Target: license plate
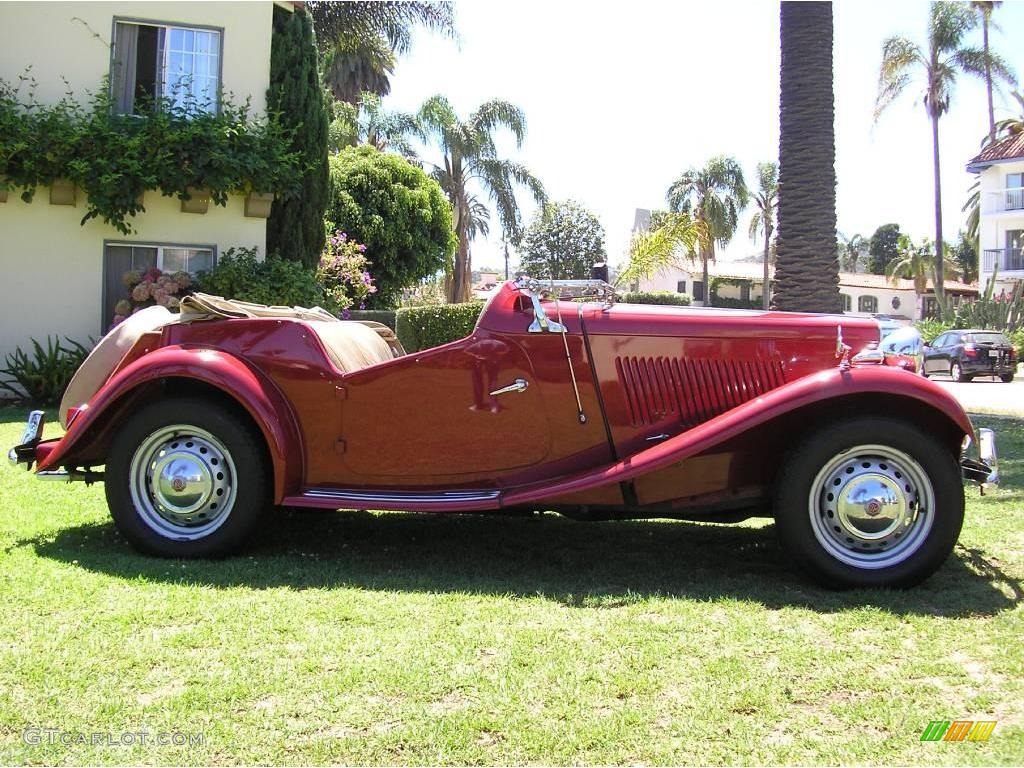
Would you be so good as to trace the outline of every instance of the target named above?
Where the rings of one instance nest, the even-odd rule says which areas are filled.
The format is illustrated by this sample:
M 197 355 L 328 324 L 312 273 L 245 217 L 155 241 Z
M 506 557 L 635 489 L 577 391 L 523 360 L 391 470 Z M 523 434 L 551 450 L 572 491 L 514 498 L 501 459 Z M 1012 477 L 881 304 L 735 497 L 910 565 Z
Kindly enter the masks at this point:
M 1000 355 L 999 351 L 995 350 L 990 350 L 988 353 L 989 358 L 998 359 Z

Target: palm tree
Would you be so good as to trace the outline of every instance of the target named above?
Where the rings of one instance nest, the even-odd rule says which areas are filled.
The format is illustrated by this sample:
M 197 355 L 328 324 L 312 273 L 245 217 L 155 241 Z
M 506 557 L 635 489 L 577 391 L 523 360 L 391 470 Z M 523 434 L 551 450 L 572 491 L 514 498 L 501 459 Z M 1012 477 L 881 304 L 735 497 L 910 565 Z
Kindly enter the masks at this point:
M 671 211 L 678 213 L 687 213 L 700 227 L 700 234 L 696 243 L 703 267 L 704 304 L 708 304 L 709 288 L 709 262 L 715 261 L 715 245 L 726 246 L 736 231 L 740 212 L 747 206 L 749 195 L 740 166 L 735 159 L 724 156 L 717 156 L 710 159 L 702 169 L 692 168 L 683 173 L 668 189 L 667 198 Z
M 427 100 L 421 108 L 418 119 L 428 137 L 434 137 L 442 153 L 441 161 L 434 164 L 433 176 L 441 184 L 453 207 L 453 216 L 458 245 L 453 272 L 447 286 L 448 301 L 453 302 L 466 301 L 469 295 L 471 262 L 470 249 L 474 197 L 472 189 L 478 186 L 494 203 L 500 224 L 513 242 L 518 242 L 522 232 L 521 214 L 515 192 L 517 185 L 525 186 L 540 205 L 547 200 L 542 184 L 523 164 L 498 157 L 494 136 L 501 128 L 510 131 L 515 139 L 517 148 L 521 147 L 526 130 L 525 116 L 520 108 L 506 101 L 492 100 L 481 105 L 466 120 L 462 120 L 445 97 L 436 95 Z
M 371 92 L 364 92 L 356 105 L 341 101 L 335 105 L 336 116 L 330 128 L 332 151 L 337 152 L 343 146 L 358 144 L 372 146 L 379 150 L 396 152 L 413 161 L 418 159 L 412 139 L 422 138 L 422 132 L 415 115 L 398 111 L 388 111 L 383 108 L 380 96 Z
M 382 36 L 359 37 L 346 35 L 334 41 L 324 53 L 321 63 L 323 81 L 337 101 L 355 105 L 363 92 L 386 96 L 390 91 L 390 80 L 396 61 L 396 56 Z
M 1008 118 L 1001 121 L 996 124 L 996 138 L 1001 139 L 1019 135 L 1024 132 L 1024 93 L 1014 91 L 1011 95 L 1017 102 L 1020 109 L 1020 114 L 1014 117 Z
M 775 227 L 778 202 L 778 165 L 772 161 L 757 165 L 758 183 L 758 190 L 753 196 L 756 210 L 750 223 L 749 232 L 751 239 L 756 241 L 759 233 L 763 233 L 764 241 L 763 260 L 764 264 L 763 283 L 763 309 L 770 309 L 770 280 L 771 240 Z
M 312 16 L 320 48 L 325 54 L 323 69 L 325 82 L 339 100 L 354 103 L 365 90 L 385 96 L 390 90 L 390 79 L 395 63 L 395 56 L 405 54 L 411 49 L 414 30 L 421 27 L 456 39 L 452 2 L 380 0 L 361 0 L 353 2 L 335 2 L 320 0 L 305 3 Z
M 636 283 L 666 269 L 682 267 L 685 261 L 693 261 L 698 250 L 698 243 L 707 226 L 695 221 L 687 212 L 656 212 L 652 217 L 652 229 L 636 232 L 631 240 L 628 266 L 616 277 L 615 285 Z
M 859 272 L 862 265 L 862 259 L 869 246 L 869 241 L 858 233 L 848 237 L 839 232 L 839 263 L 841 271 L 848 272 Z
M 974 0 L 969 4 L 978 14 L 982 22 L 983 36 L 983 49 L 986 59 L 985 81 L 986 85 L 989 128 L 989 143 L 995 142 L 995 125 L 993 101 L 993 84 L 990 60 L 990 48 L 989 33 L 993 11 L 1003 3 L 999 0 Z
M 832 43 L 833 37 L 831 2 L 782 2 L 780 15 L 781 43 L 779 176 L 779 196 L 774 306 L 783 310 L 840 311 L 836 232 L 836 195 Z
M 898 239 L 897 250 L 897 257 L 887 265 L 885 273 L 892 284 L 897 285 L 901 277 L 913 280 L 915 293 L 919 300 L 927 291 L 928 279 L 934 279 L 936 272 L 936 261 L 932 243 L 925 237 L 920 244 L 915 246 L 908 235 L 902 233 Z M 955 269 L 957 265 L 944 257 L 945 266 Z
M 875 111 L 875 120 L 901 94 L 917 75 L 923 80 L 923 102 L 931 123 L 932 131 L 936 251 L 941 253 L 943 248 L 939 140 L 939 118 L 949 110 L 954 85 L 959 72 L 984 78 L 988 73 L 1008 82 L 1013 80 L 1006 65 L 997 55 L 966 45 L 963 38 L 977 25 L 977 17 L 969 5 L 953 2 L 932 2 L 930 9 L 927 47 L 923 48 L 905 37 L 893 36 L 884 41 Z M 940 312 L 945 319 L 951 314 L 945 300 L 943 260 L 936 261 L 935 292 Z

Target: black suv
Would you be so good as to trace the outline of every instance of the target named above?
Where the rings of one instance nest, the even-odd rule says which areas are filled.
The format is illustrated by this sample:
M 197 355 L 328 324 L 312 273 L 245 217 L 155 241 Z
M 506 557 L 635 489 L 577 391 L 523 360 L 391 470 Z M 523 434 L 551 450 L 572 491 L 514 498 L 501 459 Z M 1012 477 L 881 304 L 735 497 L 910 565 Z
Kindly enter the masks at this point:
M 966 382 L 977 376 L 998 376 L 1006 384 L 1013 380 L 1017 363 L 1015 350 L 1005 335 L 999 332 L 982 330 L 952 330 L 938 336 L 931 344 L 924 347 L 924 375 L 947 374 L 957 381 Z

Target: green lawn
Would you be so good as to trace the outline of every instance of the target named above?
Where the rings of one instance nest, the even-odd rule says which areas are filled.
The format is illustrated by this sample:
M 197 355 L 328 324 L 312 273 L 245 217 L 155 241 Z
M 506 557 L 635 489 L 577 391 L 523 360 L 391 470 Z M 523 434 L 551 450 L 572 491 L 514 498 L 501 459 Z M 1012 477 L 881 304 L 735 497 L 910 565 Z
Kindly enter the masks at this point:
M 219 562 L 160 561 L 135 555 L 111 527 L 100 486 L 48 484 L 3 464 L 0 488 L 0 763 L 212 764 L 251 763 L 695 763 L 1024 764 L 1024 422 L 984 417 L 999 433 L 1005 484 L 995 496 L 969 491 L 967 523 L 956 553 L 938 574 L 914 591 L 829 593 L 813 586 L 786 566 L 770 525 L 712 526 L 670 522 L 583 524 L 550 515 L 522 518 L 350 513 L 281 513 L 246 556 Z M 202 732 L 202 746 L 29 745 L 21 734 L 29 727 L 87 732 Z M 998 720 L 988 743 L 921 743 L 918 736 L 930 719 Z M 16 443 L 26 412 L 0 409 L 0 446 Z

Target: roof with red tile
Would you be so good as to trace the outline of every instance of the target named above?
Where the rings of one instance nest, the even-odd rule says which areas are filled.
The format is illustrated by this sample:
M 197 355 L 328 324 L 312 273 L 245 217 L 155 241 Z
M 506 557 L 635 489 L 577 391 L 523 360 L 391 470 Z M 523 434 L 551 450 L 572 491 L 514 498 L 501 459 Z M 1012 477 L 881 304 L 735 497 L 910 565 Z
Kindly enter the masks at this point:
M 1024 159 L 1024 132 L 1012 135 L 1000 141 L 987 147 L 967 164 L 967 171 L 976 173 L 995 163 Z

